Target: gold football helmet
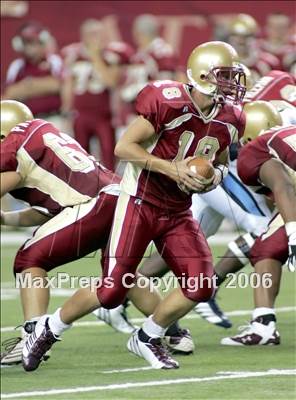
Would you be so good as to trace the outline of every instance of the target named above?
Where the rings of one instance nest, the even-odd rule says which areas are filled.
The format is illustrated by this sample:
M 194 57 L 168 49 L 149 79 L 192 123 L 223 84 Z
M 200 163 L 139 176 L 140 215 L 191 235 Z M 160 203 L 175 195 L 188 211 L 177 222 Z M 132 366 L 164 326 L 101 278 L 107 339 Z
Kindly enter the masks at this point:
M 242 101 L 246 90 L 245 85 L 245 74 L 242 68 L 238 63 L 238 55 L 234 48 L 229 44 L 219 41 L 215 41 L 202 44 L 195 48 L 190 55 L 187 64 L 187 75 L 190 83 L 202 93 L 214 97 L 216 101 L 224 101 L 227 99 L 237 102 Z
M 276 109 L 271 103 L 264 101 L 253 101 L 255 102 L 246 103 L 244 106 L 244 111 L 246 115 L 246 124 L 243 139 L 245 143 L 254 139 L 258 136 L 271 128 L 275 126 L 281 126 L 283 122 L 279 113 Z
M 5 138 L 10 132 L 13 127 L 20 123 L 30 120 L 34 118 L 32 113 L 28 107 L 24 104 L 20 102 L 12 100 L 2 100 L 1 103 L 1 140 Z
M 256 20 L 251 16 L 247 14 L 238 14 L 231 22 L 229 28 L 229 33 L 233 35 L 248 36 L 254 36 L 257 34 L 258 30 L 258 26 Z

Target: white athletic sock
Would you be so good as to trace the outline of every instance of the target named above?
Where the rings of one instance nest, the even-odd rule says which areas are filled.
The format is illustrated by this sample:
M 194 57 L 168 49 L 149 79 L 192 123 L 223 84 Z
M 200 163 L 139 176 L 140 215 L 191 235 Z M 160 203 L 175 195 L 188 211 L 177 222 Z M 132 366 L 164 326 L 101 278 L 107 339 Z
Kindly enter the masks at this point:
M 255 308 L 253 312 L 252 317 L 253 320 L 259 317 L 260 316 L 268 315 L 269 314 L 274 314 L 275 316 L 275 310 L 273 308 L 261 307 L 257 307 L 259 308 Z
M 167 329 L 168 328 L 164 328 L 154 322 L 152 318 L 154 316 L 150 315 L 145 321 L 142 327 L 143 331 L 149 336 L 153 338 L 162 337 L 163 337 Z
M 72 324 L 66 324 L 61 320 L 60 316 L 60 312 L 61 308 L 60 308 L 56 310 L 56 312 L 49 317 L 48 323 L 51 330 L 55 336 L 60 336 L 61 334 L 72 326 Z

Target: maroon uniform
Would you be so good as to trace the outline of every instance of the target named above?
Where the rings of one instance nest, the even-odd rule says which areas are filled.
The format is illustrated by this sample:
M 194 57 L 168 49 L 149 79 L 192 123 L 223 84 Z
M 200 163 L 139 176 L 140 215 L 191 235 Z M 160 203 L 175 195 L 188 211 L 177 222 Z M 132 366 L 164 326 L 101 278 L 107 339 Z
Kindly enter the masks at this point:
M 271 70 L 275 70 L 280 69 L 280 63 L 277 57 L 271 54 L 264 52 L 256 45 L 249 51 L 249 56 L 246 58 L 241 58 L 241 62 L 249 68 L 252 73 L 253 77 L 258 79 L 263 76 L 267 75 Z
M 60 132 L 51 124 L 41 119 L 37 119 L 15 126 L 1 146 L 1 172 L 10 171 L 18 171 L 22 178 L 21 187 L 10 193 L 15 197 L 41 209 L 48 214 L 55 215 L 65 207 L 84 203 L 95 197 L 103 187 L 113 182 L 118 184 L 118 178 L 112 173 L 96 162 L 94 158 L 88 155 L 74 139 Z
M 177 58 L 171 45 L 165 42 L 162 38 L 158 37 L 153 40 L 145 50 L 141 50 L 137 53 L 135 57 L 135 61 L 138 59 L 143 61 L 148 67 L 149 63 L 149 57 L 155 61 L 157 70 L 157 78 L 165 77 L 166 79 L 173 78 L 174 73 L 176 69 L 177 62 Z M 150 78 L 154 78 L 151 75 Z
M 251 90 L 247 92 L 244 98 L 244 101 L 254 101 L 258 100 L 273 101 L 271 100 L 280 101 L 285 101 L 289 103 L 294 106 L 296 106 L 296 94 L 295 81 L 292 76 L 288 73 L 283 71 L 273 70 L 265 76 L 260 79 L 254 86 Z
M 110 94 L 110 90 L 104 83 L 99 73 L 94 69 L 87 52 L 82 43 L 69 46 L 66 50 L 67 63 L 69 67 L 67 73 L 73 77 L 74 83 L 74 96 L 73 107 L 76 112 L 74 123 L 74 128 L 75 138 L 85 150 L 89 151 L 89 143 L 90 139 L 94 134 L 98 137 L 101 147 L 101 158 L 103 163 L 110 169 L 114 169 L 114 148 L 115 144 L 114 131 L 112 124 L 112 119 Z M 125 64 L 129 58 L 130 47 L 122 43 L 115 43 L 110 44 L 106 49 L 102 50 L 101 55 L 105 63 L 109 65 L 118 65 Z
M 167 43 L 161 38 L 157 37 L 151 42 L 147 48 L 136 52 L 130 59 L 130 64 L 127 70 L 125 80 L 122 85 L 121 92 L 121 99 L 125 102 L 124 111 L 122 118 L 122 125 L 126 125 L 134 117 L 136 112 L 134 102 L 139 92 L 149 81 L 159 79 L 174 79 L 174 75 L 178 64 L 176 55 L 171 45 Z
M 15 59 L 10 65 L 7 72 L 7 78 L 6 82 L 7 86 L 15 83 L 27 78 L 37 78 L 51 76 L 61 79 L 62 75 L 62 60 L 58 55 L 52 54 L 45 57 L 39 64 L 33 64 L 23 58 Z M 54 113 L 59 113 L 61 103 L 59 94 L 46 95 L 42 96 L 38 96 L 30 98 L 28 92 L 28 97 L 24 102 L 31 110 L 35 116 Z
M 35 209 L 54 217 L 34 232 L 33 237 L 27 241 L 17 254 L 15 262 L 15 271 L 18 272 L 31 267 L 39 267 L 49 270 L 57 266 L 76 259 L 97 249 L 106 243 L 111 224 L 117 197 L 109 193 L 115 190 L 119 181 L 118 177 L 100 165 L 80 147 L 76 141 L 67 135 L 59 132 L 53 125 L 43 120 L 38 119 L 20 124 L 13 128 L 11 132 L 1 145 L 1 172 L 16 171 L 21 175 L 21 182 L 16 190 L 11 191 L 11 195 L 30 204 Z
M 295 62 L 295 36 L 294 38 L 284 45 L 283 44 L 279 45 L 274 45 L 270 42 L 267 40 L 262 40 L 260 44 L 261 47 L 263 51 L 271 54 L 277 57 L 280 63 L 280 69 L 289 72 L 291 67 L 292 62 Z
M 270 159 L 274 158 L 280 161 L 286 168 L 296 186 L 296 126 L 289 126 L 287 127 L 278 127 L 271 130 L 249 143 L 240 150 L 237 165 L 239 175 L 244 184 L 254 187 L 257 190 L 263 187 L 259 176 L 261 166 Z M 280 216 L 271 221 L 268 230 L 260 237 L 255 242 L 250 255 L 253 266 L 258 261 L 268 258 L 276 259 L 284 263 L 288 256 L 288 241 L 283 222 Z
M 136 109 L 139 114 L 144 116 L 154 127 L 156 135 L 153 141 L 149 142 L 146 149 L 157 157 L 172 160 L 180 160 L 192 155 L 205 157 L 214 162 L 219 154 L 227 148 L 233 141 L 237 141 L 243 131 L 244 118 L 240 107 L 226 104 L 222 109 L 218 105 L 214 107 L 210 115 L 206 118 L 197 110 L 192 101 L 190 93 L 191 86 L 171 81 L 158 81 L 148 85 L 138 96 L 136 103 Z M 129 162 L 122 183 L 122 190 L 129 194 L 141 198 L 158 207 L 177 211 L 188 209 L 191 204 L 191 197 L 180 190 L 175 182 L 164 176 L 137 167 Z
M 108 252 L 104 260 L 104 276 L 111 276 L 115 282 L 113 288 L 103 287 L 98 290 L 99 301 L 106 307 L 114 307 L 122 302 L 127 290 L 122 284 L 122 278 L 125 272 L 134 273 L 149 243 L 153 240 L 158 250 L 177 277 L 186 280 L 181 286 L 185 296 L 197 302 L 209 299 L 213 292 L 213 286 L 208 282 L 191 291 L 188 285 L 188 279 L 198 279 L 203 275 L 209 278 L 213 275 L 213 270 L 211 254 L 206 241 L 198 225 L 194 220 L 190 211 L 191 197 L 180 190 L 176 183 L 165 176 L 141 168 L 132 163 L 127 164 L 121 185 L 121 193 L 116 208 Z M 202 155 L 214 162 L 219 154 L 242 135 L 244 127 L 244 120 L 241 109 L 230 105 L 214 105 L 210 115 L 206 116 L 193 104 L 190 92 L 190 86 L 171 81 L 158 81 L 145 87 L 138 96 L 136 103 L 137 111 L 154 126 L 155 135 L 142 146 L 153 155 L 166 160 L 181 160 L 189 156 Z

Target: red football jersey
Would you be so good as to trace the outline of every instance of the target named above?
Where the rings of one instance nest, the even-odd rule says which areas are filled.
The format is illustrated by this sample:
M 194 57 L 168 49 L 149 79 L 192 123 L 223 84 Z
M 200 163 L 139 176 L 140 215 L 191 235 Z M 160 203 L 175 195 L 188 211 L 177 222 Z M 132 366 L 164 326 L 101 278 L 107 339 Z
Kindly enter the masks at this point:
M 124 82 L 122 83 L 121 94 L 122 99 L 126 102 L 134 102 L 136 97 L 139 92 L 149 81 L 159 79 L 174 79 L 174 72 L 176 71 L 178 63 L 176 55 L 171 45 L 167 43 L 161 38 L 157 37 L 151 42 L 147 48 L 138 51 L 130 58 L 130 65 L 127 69 Z
M 64 207 L 71 206 L 86 202 L 97 195 L 102 188 L 113 183 L 119 183 L 119 178 L 114 174 L 99 164 L 71 137 L 58 131 L 52 124 L 40 119 L 36 119 L 15 126 L 9 135 L 1 144 L 1 172 L 10 171 L 17 171 L 21 176 L 21 182 L 18 188 L 10 193 L 16 198 L 22 200 L 52 215 L 59 213 Z
M 110 91 L 104 83 L 98 71 L 95 71 L 89 58 L 86 49 L 81 42 L 67 46 L 63 51 L 66 58 L 67 69 L 66 73 L 70 74 L 74 79 L 74 108 L 80 111 L 85 111 L 96 114 L 99 112 L 102 115 L 106 115 L 111 119 L 110 98 Z M 106 64 L 111 65 L 113 64 L 120 65 L 129 63 L 130 58 L 133 52 L 130 46 L 121 42 L 114 42 L 109 44 L 106 48 L 101 51 L 101 55 Z
M 176 69 L 177 63 L 177 57 L 171 45 L 163 40 L 162 38 L 158 37 L 153 40 L 147 48 L 146 53 L 148 54 L 156 61 L 158 70 L 158 79 L 161 73 L 174 73 Z M 168 78 L 168 75 L 165 76 Z
M 228 104 L 223 106 L 216 104 L 208 116 L 204 115 L 194 103 L 191 97 L 191 86 L 172 81 L 157 81 L 148 85 L 139 93 L 136 103 L 136 110 L 154 126 L 155 136 L 143 145 L 148 152 L 160 158 L 167 160 L 181 160 L 189 156 L 202 156 L 214 162 L 219 154 L 233 142 L 243 135 L 245 120 L 241 107 Z M 191 204 L 191 196 L 181 191 L 174 181 L 161 174 L 152 172 L 139 167 L 132 163 L 127 164 L 122 182 L 122 190 L 133 196 L 138 197 L 159 207 L 179 211 L 189 208 Z
M 23 58 L 15 59 L 10 65 L 7 72 L 6 85 L 8 86 L 29 77 L 41 77 L 52 76 L 60 79 L 62 75 L 62 60 L 58 55 L 52 54 L 48 56 L 38 64 L 32 64 Z M 31 110 L 34 115 L 43 114 L 47 114 L 55 112 L 59 112 L 61 103 L 59 94 L 50 95 L 27 98 L 24 102 Z
M 271 54 L 264 52 L 256 46 L 251 49 L 247 58 L 241 58 L 241 62 L 249 68 L 252 73 L 253 77 L 258 79 L 263 76 L 269 73 L 271 70 L 280 69 L 280 63 L 277 57 Z
M 296 169 L 296 126 L 288 126 L 286 127 L 275 127 L 244 146 L 239 152 L 237 167 L 238 173 L 242 181 L 247 185 L 256 188 L 264 187 L 260 181 L 259 175 L 261 166 L 267 161 L 274 158 L 282 162 L 286 167 L 289 173 L 293 174 L 293 181 L 296 177 L 295 173 Z
M 294 55 L 294 61 L 295 59 L 295 38 L 292 37 L 290 41 L 288 43 L 280 45 L 275 45 L 267 40 L 261 40 L 260 45 L 263 51 L 272 54 L 277 57 L 280 63 L 280 69 L 286 71 L 290 71 L 291 64 L 291 60 L 293 60 L 293 53 Z
M 293 78 L 289 73 L 281 71 L 273 70 L 268 74 L 260 79 L 254 86 L 251 90 L 247 92 L 244 98 L 244 102 L 260 100 L 271 101 L 271 100 L 282 101 L 286 101 L 295 106 L 296 106 L 296 91 L 295 82 Z

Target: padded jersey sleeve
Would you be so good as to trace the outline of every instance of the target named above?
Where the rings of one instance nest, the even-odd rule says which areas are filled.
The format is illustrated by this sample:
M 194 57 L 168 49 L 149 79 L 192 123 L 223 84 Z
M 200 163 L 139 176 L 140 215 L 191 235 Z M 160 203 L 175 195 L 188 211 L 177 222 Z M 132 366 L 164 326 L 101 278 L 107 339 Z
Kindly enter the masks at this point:
M 285 127 L 276 132 L 267 143 L 269 152 L 272 156 L 278 159 L 290 168 L 296 172 L 296 129 L 293 125 L 288 127 Z
M 17 152 L 22 143 L 21 138 L 19 138 L 17 134 L 10 133 L 8 137 L 4 139 L 4 140 L 1 144 L 1 158 L 0 156 L 1 162 L 0 161 L 1 168 L 1 172 L 13 171 L 17 171 L 18 164 L 17 157 L 16 159 Z
M 141 115 L 146 119 L 152 124 L 154 128 L 156 133 L 159 133 L 162 125 L 161 120 L 161 97 L 162 95 L 159 89 L 153 84 L 149 84 L 143 88 L 138 95 L 136 99 L 136 112 Z

